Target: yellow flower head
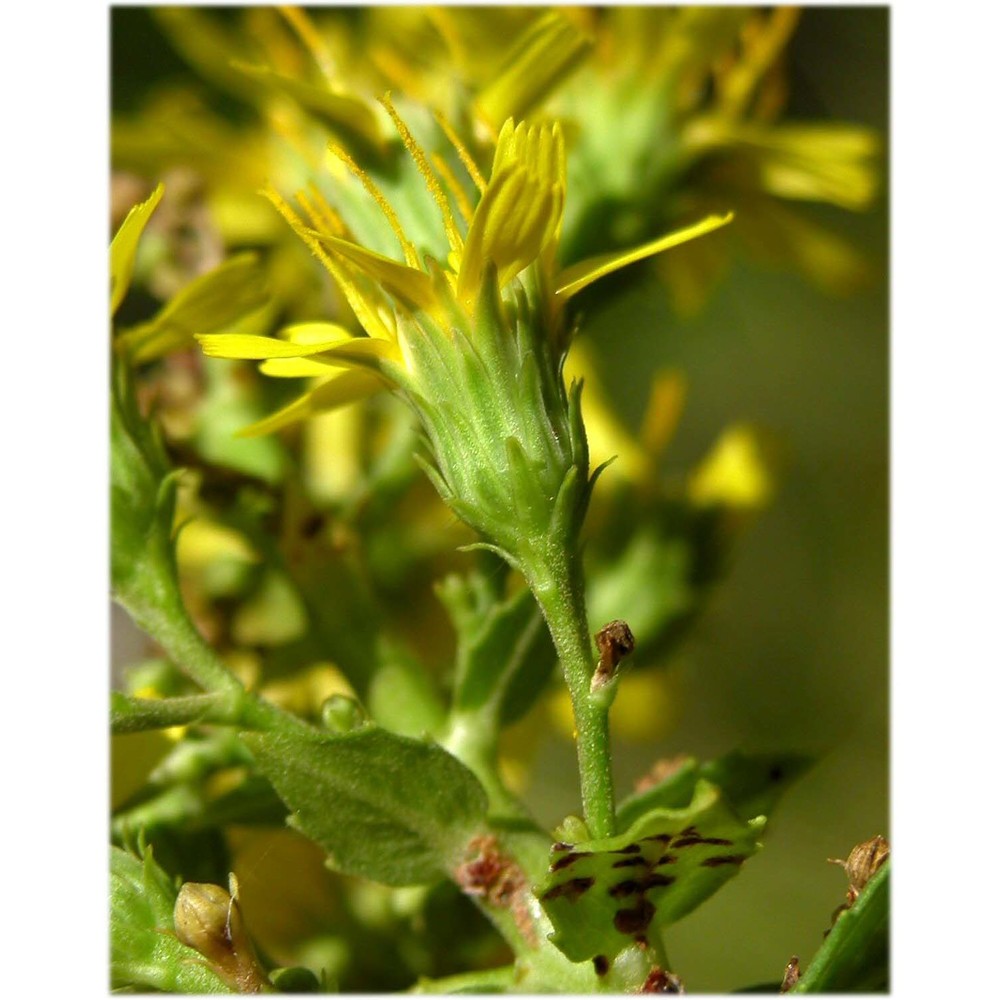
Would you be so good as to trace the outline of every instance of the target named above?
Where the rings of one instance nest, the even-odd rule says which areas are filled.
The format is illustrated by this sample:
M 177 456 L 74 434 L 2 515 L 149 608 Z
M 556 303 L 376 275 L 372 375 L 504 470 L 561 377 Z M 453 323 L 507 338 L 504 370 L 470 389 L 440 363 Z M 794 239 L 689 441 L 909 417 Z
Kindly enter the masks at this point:
M 247 433 L 265 433 L 319 411 L 342 405 L 387 384 L 418 392 L 420 376 L 415 367 L 413 336 L 426 337 L 426 327 L 473 329 L 476 307 L 485 286 L 493 281 L 502 296 L 516 284 L 531 301 L 536 321 L 555 348 L 557 364 L 568 343 L 565 305 L 577 293 L 607 273 L 725 225 L 731 216 L 712 215 L 696 224 L 627 251 L 590 258 L 563 269 L 557 268 L 556 255 L 567 191 L 565 142 L 558 123 L 505 122 L 498 136 L 489 180 L 484 180 L 472 157 L 446 122 L 440 122 L 481 197 L 472 210 L 465 189 L 440 156 L 427 156 L 387 97 L 382 101 L 437 207 L 449 248 L 445 261 L 423 256 L 405 233 L 399 215 L 369 175 L 342 148 L 332 150 L 365 187 L 397 238 L 401 261 L 369 249 L 352 239 L 345 222 L 315 188 L 299 193 L 295 208 L 271 187 L 264 193 L 336 280 L 366 334 L 360 338 L 331 323 L 308 324 L 310 336 L 302 337 L 299 327 L 285 330 L 281 338 L 218 334 L 198 336 L 207 356 L 262 360 L 264 373 L 276 376 L 329 375 L 328 379 L 278 414 L 248 429 Z

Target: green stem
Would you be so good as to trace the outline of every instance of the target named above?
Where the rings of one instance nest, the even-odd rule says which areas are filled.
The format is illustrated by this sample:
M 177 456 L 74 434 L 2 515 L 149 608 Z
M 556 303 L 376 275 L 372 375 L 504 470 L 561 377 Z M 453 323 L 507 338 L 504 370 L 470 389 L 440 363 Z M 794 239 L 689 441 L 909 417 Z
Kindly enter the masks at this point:
M 607 698 L 593 698 L 590 689 L 595 664 L 586 617 L 582 565 L 579 554 L 568 550 L 554 538 L 547 546 L 536 547 L 530 556 L 521 562 L 524 574 L 542 610 L 551 633 L 571 698 L 577 733 L 577 750 L 585 821 L 593 838 L 611 837 L 615 832 L 615 815 L 610 746 Z
M 232 724 L 254 729 L 298 729 L 305 723 L 247 690 L 242 683 L 226 666 L 199 633 L 190 618 L 175 584 L 171 581 L 162 587 L 159 602 L 145 602 L 142 608 L 126 607 L 136 624 L 157 642 L 176 666 L 208 694 L 218 696 L 220 706 L 226 704 L 225 713 Z
M 224 692 L 158 699 L 134 698 L 113 690 L 111 697 L 111 730 L 113 734 L 133 733 L 153 729 L 162 729 L 174 726 L 208 722 L 212 723 L 233 724 L 240 709 L 239 702 Z

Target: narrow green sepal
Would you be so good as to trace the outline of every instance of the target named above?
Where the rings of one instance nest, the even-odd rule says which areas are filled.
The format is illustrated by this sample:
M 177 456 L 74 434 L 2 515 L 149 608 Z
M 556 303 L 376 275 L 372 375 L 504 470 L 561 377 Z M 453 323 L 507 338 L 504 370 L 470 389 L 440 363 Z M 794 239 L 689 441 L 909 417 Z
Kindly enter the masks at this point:
M 463 552 L 482 551 L 486 551 L 494 554 L 501 558 L 514 569 L 520 569 L 519 563 L 515 556 L 501 547 L 487 542 L 475 542 L 460 546 L 457 550 Z

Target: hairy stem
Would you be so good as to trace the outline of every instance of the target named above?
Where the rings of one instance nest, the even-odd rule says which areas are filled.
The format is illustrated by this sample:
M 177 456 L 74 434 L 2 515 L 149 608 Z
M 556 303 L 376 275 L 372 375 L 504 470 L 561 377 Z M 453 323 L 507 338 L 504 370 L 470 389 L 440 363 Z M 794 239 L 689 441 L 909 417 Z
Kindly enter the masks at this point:
M 607 700 L 593 697 L 590 688 L 595 666 L 585 608 L 582 564 L 578 553 L 568 551 L 554 539 L 550 544 L 522 562 L 522 568 L 549 627 L 571 698 L 577 734 L 577 749 L 584 817 L 593 838 L 611 837 L 616 832 Z
M 193 681 L 209 694 L 219 696 L 220 705 L 224 700 L 226 706 L 223 710 L 232 724 L 255 729 L 296 729 L 305 723 L 247 690 L 202 637 L 191 620 L 175 586 L 164 586 L 162 590 L 162 600 L 157 604 L 149 604 L 142 610 L 126 607 L 137 624 L 161 646 L 169 658 Z

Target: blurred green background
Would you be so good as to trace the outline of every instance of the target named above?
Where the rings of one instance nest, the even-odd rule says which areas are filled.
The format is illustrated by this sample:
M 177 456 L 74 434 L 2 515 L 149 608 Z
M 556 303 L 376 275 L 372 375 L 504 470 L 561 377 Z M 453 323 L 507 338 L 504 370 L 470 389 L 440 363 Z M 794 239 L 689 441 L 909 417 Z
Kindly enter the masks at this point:
M 864 249 L 871 263 L 868 286 L 847 299 L 825 297 L 799 278 L 741 260 L 701 314 L 686 320 L 668 316 L 663 288 L 651 274 L 623 280 L 613 316 L 591 297 L 586 329 L 601 355 L 606 389 L 632 427 L 639 425 L 652 371 L 661 366 L 682 370 L 688 380 L 688 402 L 664 469 L 687 469 L 706 452 L 721 429 L 734 420 L 753 422 L 772 431 L 784 459 L 777 499 L 746 535 L 728 576 L 673 664 L 677 710 L 657 743 L 616 742 L 615 775 L 624 790 L 656 757 L 683 752 L 709 758 L 732 749 L 822 751 L 820 763 L 788 795 L 776 813 L 762 853 L 725 889 L 669 933 L 670 959 L 690 992 L 723 991 L 778 979 L 789 956 L 811 957 L 847 887 L 844 874 L 825 859 L 846 856 L 853 844 L 879 833 L 889 837 L 888 756 L 888 367 L 887 198 L 873 212 L 858 216 L 816 209 L 812 214 Z M 791 45 L 790 118 L 832 118 L 872 125 L 888 137 L 888 8 L 807 8 Z M 186 71 L 141 7 L 112 11 L 112 108 L 131 111 L 156 80 Z M 553 823 L 578 808 L 573 747 L 563 739 L 547 735 L 539 747 L 528 796 L 543 821 Z
M 805 960 L 814 953 L 846 888 L 843 871 L 825 862 L 877 833 L 889 837 L 889 557 L 888 419 L 889 381 L 887 198 L 866 216 L 830 211 L 814 213 L 865 251 L 871 263 L 869 286 L 846 300 L 823 296 L 794 275 L 773 273 L 743 261 L 698 317 L 662 323 L 662 294 L 651 279 L 627 289 L 627 319 L 593 313 L 590 333 L 603 352 L 607 385 L 635 426 L 651 367 L 679 367 L 689 380 L 688 403 L 667 460 L 684 468 L 705 451 L 721 426 L 734 419 L 756 422 L 777 434 L 785 466 L 776 500 L 744 538 L 726 580 L 676 661 L 681 717 L 659 752 L 689 752 L 707 758 L 737 746 L 752 750 L 792 748 L 825 752 L 820 762 L 789 794 L 777 811 L 762 852 L 733 883 L 670 932 L 670 956 L 690 991 L 725 990 L 777 978 L 792 953 Z M 888 137 L 888 10 L 883 8 L 807 8 L 793 42 L 789 117 L 832 118 L 872 125 Z M 620 781 L 632 780 L 645 764 L 622 752 L 616 761 Z

